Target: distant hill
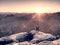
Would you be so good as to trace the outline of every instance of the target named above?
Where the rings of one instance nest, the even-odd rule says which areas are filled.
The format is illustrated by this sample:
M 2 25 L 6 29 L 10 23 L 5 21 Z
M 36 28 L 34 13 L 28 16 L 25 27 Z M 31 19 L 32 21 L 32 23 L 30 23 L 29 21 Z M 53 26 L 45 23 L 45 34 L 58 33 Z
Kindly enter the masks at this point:
M 54 35 L 60 35 L 60 12 L 55 12 L 55 13 L 43 13 L 43 14 L 37 14 L 40 15 L 40 18 L 39 19 L 37 19 L 39 17 L 35 16 L 36 15 L 36 13 L 0 13 L 0 37 L 2 37 L 2 36 L 7 36 L 8 35 L 16 34 L 16 33 L 24 32 L 25 30 L 27 32 L 31 31 L 31 30 L 35 29 L 37 22 L 39 26 L 39 30 L 46 33 L 49 33 Z M 35 17 L 34 16 L 35 16 Z M 34 18 L 33 17 L 34 17 Z M 37 20 L 36 20 L 37 19 Z
M 40 27 L 41 31 L 53 34 L 54 35 L 60 35 L 60 12 L 55 12 L 57 13 L 51 13 L 47 14 L 47 13 L 42 15 L 41 18 L 42 21 L 40 21 Z

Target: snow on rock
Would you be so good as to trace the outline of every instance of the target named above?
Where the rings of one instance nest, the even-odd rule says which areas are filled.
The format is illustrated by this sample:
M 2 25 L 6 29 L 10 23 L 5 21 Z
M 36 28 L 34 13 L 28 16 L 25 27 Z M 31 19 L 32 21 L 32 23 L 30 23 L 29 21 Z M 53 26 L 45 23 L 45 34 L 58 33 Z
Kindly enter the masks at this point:
M 22 42 L 20 43 L 15 43 L 15 44 L 20 45 L 30 45 L 32 43 L 26 42 Z M 14 45 L 14 44 L 13 44 L 13 45 Z
M 6 44 L 7 45 L 60 45 L 60 39 L 53 41 L 43 41 L 37 44 L 33 44 L 33 43 L 27 41 L 23 42 L 16 43 Z
M 44 42 L 40 42 L 39 45 L 50 45 L 54 44 L 50 41 L 42 41 Z
M 9 38 L 16 42 L 28 41 L 32 40 L 33 38 L 33 34 L 31 33 L 25 32 L 21 32 L 23 33 L 20 33 L 9 36 Z
M 0 38 L 0 45 L 37 45 L 35 44 L 40 45 L 60 45 L 59 41 L 60 43 L 60 39 L 58 37 L 60 36 L 57 36 L 57 37 L 47 33 L 40 32 L 40 31 L 33 30 L 29 32 L 23 32 L 16 34 L 15 34 L 8 36 Z M 56 41 L 56 39 L 57 39 L 57 40 Z
M 17 43 L 5 44 L 8 45 L 40 45 L 38 44 L 34 44 L 26 41 L 24 42 Z
M 60 39 L 52 41 L 43 41 L 38 44 L 42 45 L 60 45 Z
M 8 45 L 32 45 L 32 43 L 26 41 L 24 42 L 15 43 L 7 44 Z
M 33 34 L 31 33 L 26 32 L 22 32 L 22 33 L 15 34 L 13 35 L 0 38 L 0 44 L 8 44 L 12 42 L 20 42 L 29 41 L 33 39 Z
M 34 34 L 35 34 L 34 37 L 35 40 L 37 38 L 42 39 L 46 39 L 52 37 L 56 37 L 52 35 L 47 33 L 39 32 L 41 31 L 32 30 L 31 33 Z
M 0 45 L 3 45 L 8 44 L 13 42 L 13 40 L 11 39 L 7 36 L 5 37 L 0 38 Z
M 34 34 L 34 35 L 38 33 L 38 31 L 34 30 L 33 29 L 30 33 Z
M 19 37 L 17 36 L 20 36 L 20 38 L 27 34 L 27 32 L 23 32 L 21 33 L 15 34 L 13 35 L 0 38 L 0 45 L 8 44 L 13 42 L 18 41 L 15 39 Z
M 56 37 L 50 34 L 48 34 L 38 31 L 40 32 L 37 32 L 34 36 L 34 38 L 30 41 L 33 43 L 38 43 L 42 41 L 47 40 L 49 38 L 54 38 Z
M 18 40 L 18 42 L 29 41 L 33 39 L 33 34 L 32 33 L 28 33 L 22 36 L 19 36 L 15 39 Z
M 60 39 L 53 41 L 51 42 L 56 45 L 60 45 Z
M 18 41 L 15 39 L 20 38 L 24 38 L 22 37 L 28 33 L 26 32 L 20 32 L 22 33 L 14 34 L 8 37 L 15 41 Z

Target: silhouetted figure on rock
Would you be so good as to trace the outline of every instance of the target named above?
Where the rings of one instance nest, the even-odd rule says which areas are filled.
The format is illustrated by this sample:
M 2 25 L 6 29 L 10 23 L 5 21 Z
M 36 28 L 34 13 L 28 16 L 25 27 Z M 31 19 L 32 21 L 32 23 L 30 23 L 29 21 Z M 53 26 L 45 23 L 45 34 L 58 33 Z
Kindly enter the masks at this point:
M 39 31 L 39 25 L 37 23 L 36 26 L 35 30 Z

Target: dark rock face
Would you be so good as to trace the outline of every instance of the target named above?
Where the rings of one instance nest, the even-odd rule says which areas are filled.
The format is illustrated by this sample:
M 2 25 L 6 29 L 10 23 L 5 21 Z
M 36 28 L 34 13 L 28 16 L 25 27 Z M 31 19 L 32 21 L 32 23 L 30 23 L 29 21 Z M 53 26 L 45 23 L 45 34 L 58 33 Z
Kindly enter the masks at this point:
M 12 44 L 13 45 L 14 43 L 21 43 L 21 42 L 25 42 L 26 41 L 33 44 L 39 44 L 40 42 L 47 41 L 48 42 L 48 41 L 51 41 L 51 42 L 60 39 L 60 36 L 54 36 L 50 34 L 42 33 L 44 32 L 36 31 L 37 33 L 34 33 L 35 31 L 27 32 L 27 33 L 25 33 L 23 32 L 23 33 L 15 34 L 13 36 L 12 35 L 10 36 L 0 38 L 0 45 Z M 12 36 L 14 39 L 11 38 L 11 36 Z M 39 38 L 36 38 L 37 37 L 39 36 Z M 13 37 L 16 36 L 16 38 Z M 39 33 L 39 34 L 36 34 Z M 35 37 L 35 36 L 37 36 Z M 47 37 L 47 36 L 49 36 Z M 38 36 L 37 35 L 38 35 Z M 35 37 L 35 38 L 34 37 Z M 12 43 L 13 43 L 13 44 Z
M 12 39 L 8 36 L 9 37 L 4 37 L 0 38 L 0 45 L 11 44 L 9 43 L 18 42 L 30 41 L 32 40 L 34 35 L 31 33 L 27 33 L 27 34 L 20 36 L 18 34 L 17 38 L 13 39 Z
M 44 41 L 52 41 L 60 39 L 60 36 L 55 36 L 57 37 L 52 37 L 45 39 L 38 39 L 34 41 L 32 41 L 33 44 L 37 44 Z
M 6 40 L 4 41 L 0 41 L 0 45 L 2 45 L 9 44 L 13 42 L 13 40 Z
M 28 33 L 26 36 L 26 40 L 25 38 L 26 41 L 31 41 L 33 38 L 33 34 L 32 33 Z
M 18 37 L 16 40 L 19 42 L 27 41 L 31 41 L 33 38 L 33 34 L 32 33 L 28 33 L 28 34 L 21 36 L 23 37 Z
M 3 37 L 1 38 L 0 39 L 0 45 L 11 44 L 9 43 L 15 42 L 11 39 L 8 38 L 10 37 Z

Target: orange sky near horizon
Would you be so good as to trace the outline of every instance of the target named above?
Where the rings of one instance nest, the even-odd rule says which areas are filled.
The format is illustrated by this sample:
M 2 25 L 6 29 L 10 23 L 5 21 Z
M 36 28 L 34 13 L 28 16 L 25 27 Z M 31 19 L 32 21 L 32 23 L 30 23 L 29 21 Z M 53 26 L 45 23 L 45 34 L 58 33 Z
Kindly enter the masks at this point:
M 21 13 L 22 12 L 27 13 L 31 12 L 32 13 L 39 12 L 44 13 L 49 12 L 47 13 L 52 12 L 56 12 L 60 11 L 60 5 L 59 7 L 60 3 L 56 2 L 51 2 L 47 1 L 43 2 L 45 1 L 39 1 L 41 2 L 37 1 L 33 2 L 35 1 L 31 2 L 13 2 L 5 3 L 7 2 L 2 3 L 4 2 L 0 3 L 0 12 L 20 12 Z

